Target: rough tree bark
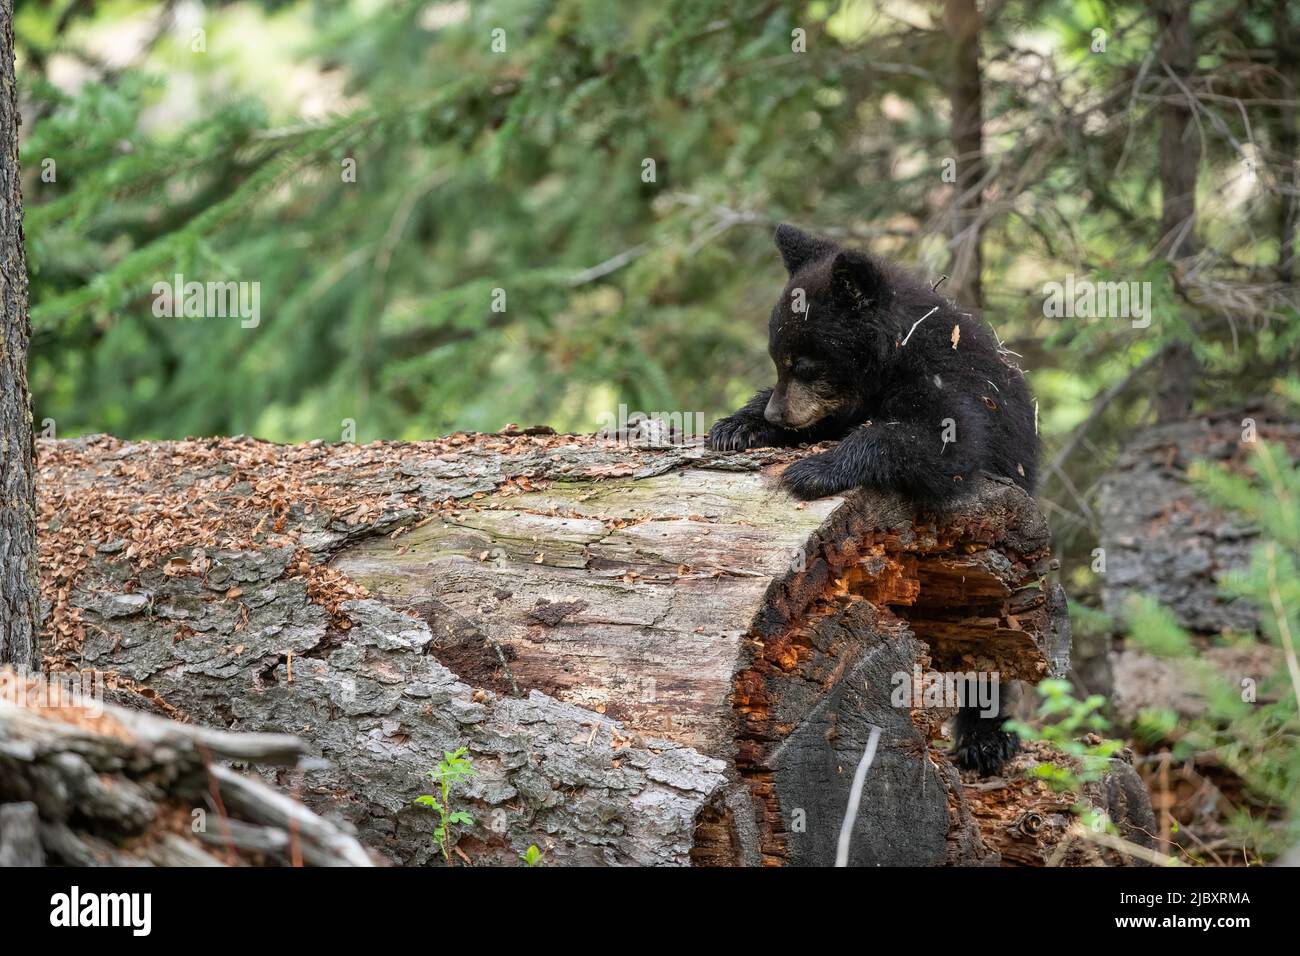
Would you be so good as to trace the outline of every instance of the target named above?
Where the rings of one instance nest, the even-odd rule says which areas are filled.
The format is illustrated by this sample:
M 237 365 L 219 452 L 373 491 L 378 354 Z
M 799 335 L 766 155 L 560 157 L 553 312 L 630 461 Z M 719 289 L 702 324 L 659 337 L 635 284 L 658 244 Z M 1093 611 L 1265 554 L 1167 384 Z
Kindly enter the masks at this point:
M 18 116 L 14 53 L 12 0 L 0 0 L 0 664 L 11 663 L 24 670 L 38 666 L 36 635 L 38 605 L 31 413 L 26 370 L 29 323 L 27 304 L 27 281 L 18 160 Z
M 956 301 L 977 308 L 982 308 L 982 263 L 981 230 L 977 225 L 981 212 L 981 184 L 985 175 L 982 134 L 983 121 L 982 82 L 979 60 L 981 21 L 975 0 L 945 0 L 945 21 L 953 43 L 953 71 L 950 85 L 951 129 L 956 156 L 956 186 L 957 200 L 954 215 L 954 236 L 973 226 L 972 234 L 955 249 L 951 293 Z
M 983 480 L 950 515 L 916 515 L 898 498 L 862 492 L 800 505 L 776 489 L 774 472 L 803 452 L 768 450 L 726 455 L 687 445 L 655 450 L 541 430 L 406 444 L 275 446 L 244 439 L 134 444 L 104 438 L 42 443 L 42 556 L 51 668 L 95 668 L 125 703 L 208 726 L 300 734 L 324 761 L 303 771 L 296 791 L 312 810 L 353 822 L 363 842 L 402 864 L 435 860 L 429 813 L 411 805 L 443 752 L 466 745 L 478 774 L 453 797 L 476 821 L 458 834 L 456 860 L 510 865 L 533 843 L 555 864 L 828 864 L 833 858 L 852 777 L 873 725 L 884 732 L 853 832 L 853 865 L 996 862 L 988 827 L 1005 829 L 1005 813 L 984 807 L 979 820 L 940 739 L 945 710 L 893 703 L 894 687 L 920 669 L 998 671 L 1003 679 L 1034 680 L 1065 667 L 1069 639 L 1063 597 L 1051 580 L 1047 525 L 1029 498 L 1013 485 Z

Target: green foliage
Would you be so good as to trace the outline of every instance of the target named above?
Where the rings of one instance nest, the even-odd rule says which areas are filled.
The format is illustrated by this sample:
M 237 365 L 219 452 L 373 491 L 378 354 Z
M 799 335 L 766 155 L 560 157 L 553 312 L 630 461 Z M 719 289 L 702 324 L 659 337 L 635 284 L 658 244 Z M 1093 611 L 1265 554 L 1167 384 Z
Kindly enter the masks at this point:
M 1076 791 L 1085 783 L 1100 779 L 1111 757 L 1124 747 L 1120 740 L 1102 739 L 1097 736 L 1109 728 L 1109 723 L 1100 711 L 1106 700 L 1100 695 L 1092 695 L 1081 701 L 1074 697 L 1070 683 L 1066 680 L 1051 679 L 1040 682 L 1036 689 L 1040 699 L 1036 720 L 1032 723 L 1015 720 L 1008 721 L 1006 727 L 1025 740 L 1043 741 L 1074 760 L 1067 763 L 1038 763 L 1031 772 L 1033 776 L 1046 782 L 1057 792 Z M 1080 769 L 1073 769 L 1076 761 Z
M 1186 633 L 1179 625 L 1173 613 L 1155 600 L 1145 596 L 1135 596 L 1127 602 L 1126 615 L 1128 634 L 1139 647 L 1157 656 L 1186 658 L 1192 655 L 1192 645 Z
M 1191 471 L 1192 480 L 1211 500 L 1248 518 L 1263 531 L 1270 543 L 1255 552 L 1255 564 L 1247 573 L 1230 575 L 1224 582 L 1229 593 L 1272 603 L 1271 595 L 1260 583 L 1271 574 L 1281 580 L 1285 588 L 1293 587 L 1296 581 L 1292 557 L 1300 550 L 1300 474 L 1292 465 L 1286 452 L 1262 441 L 1250 459 L 1250 473 L 1243 474 L 1221 467 L 1194 466 Z M 1298 592 L 1284 589 L 1283 598 L 1294 598 Z M 1281 566 L 1270 567 L 1260 561 L 1280 562 Z
M 417 805 L 430 809 L 437 814 L 438 822 L 433 832 L 434 841 L 446 864 L 450 866 L 451 829 L 453 825 L 473 826 L 474 820 L 467 811 L 451 809 L 451 789 L 453 785 L 469 779 L 475 774 L 471 759 L 467 755 L 467 747 L 461 747 L 454 751 L 446 752 L 436 767 L 428 772 L 428 776 L 435 782 L 438 791 L 436 795 L 422 795 L 413 802 Z
M 1081 637 L 1093 638 L 1106 636 L 1114 631 L 1115 624 L 1113 618 L 1102 610 L 1088 606 L 1073 600 L 1069 600 L 1068 609 L 1071 625 L 1072 633 L 1076 638 Z
M 520 854 L 520 858 L 527 867 L 536 867 L 541 866 L 545 854 L 534 844 L 529 846 L 525 852 Z
M 1177 711 L 1167 708 L 1144 708 L 1137 715 L 1133 729 L 1134 736 L 1149 746 L 1174 737 L 1180 726 L 1180 717 Z
M 104 430 L 133 438 L 245 432 L 277 440 L 337 439 L 343 418 L 355 420 L 359 439 L 411 438 L 526 419 L 589 431 L 621 402 L 633 410 L 725 412 L 770 376 L 763 323 L 782 278 L 769 233 L 781 218 L 857 240 L 937 277 L 951 265 L 945 236 L 952 190 L 939 176 L 952 150 L 947 116 L 951 45 L 933 5 L 906 2 L 886 15 L 868 5 L 835 2 L 686 0 L 646 6 L 597 0 L 492 0 L 471 4 L 268 1 L 208 7 L 206 52 L 193 53 L 187 30 L 165 31 L 138 56 L 102 68 L 98 51 L 157 15 L 146 3 L 20 5 L 16 25 L 26 115 L 22 151 L 35 337 L 31 373 L 36 419 L 54 418 L 62 435 Z M 1154 72 L 1143 68 L 1154 33 L 1146 5 L 1016 0 L 984 24 L 986 145 L 998 204 L 984 229 L 985 314 L 1032 375 L 1048 447 L 1084 419 L 1092 399 L 1170 341 L 1193 341 L 1213 400 L 1251 392 L 1300 354 L 1300 321 L 1272 298 L 1244 310 L 1193 306 L 1153 247 L 1159 237 Z M 1238 261 L 1267 266 L 1275 205 L 1266 191 L 1240 189 L 1241 142 L 1256 142 L 1274 163 L 1275 117 L 1253 103 L 1269 90 L 1252 92 L 1242 110 L 1207 104 L 1199 229 L 1220 251 L 1216 281 L 1238 282 Z M 1046 319 L 1041 285 L 1065 275 L 1152 283 L 1155 320 L 1147 329 L 1123 321 Z M 189 280 L 259 282 L 264 319 L 254 330 L 225 319 L 155 317 L 153 284 L 181 273 Z M 1244 50 L 1270 48 L 1272 19 L 1242 11 L 1226 31 L 1209 0 L 1192 4 L 1203 64 L 1235 77 Z M 1106 409 L 1091 434 L 1102 450 L 1148 412 L 1150 389 L 1133 388 Z M 1048 475 L 1060 543 L 1089 546 L 1088 512 Z M 1072 486 L 1088 489 L 1106 454 L 1066 461 Z M 85 82 L 68 82 L 56 64 L 81 63 Z M 1089 48 L 1097 28 L 1110 36 L 1104 55 Z M 46 158 L 58 163 L 54 182 L 37 175 Z M 505 29 L 506 49 L 493 51 L 492 30 Z M 803 30 L 808 52 L 793 51 L 793 30 Z M 508 293 L 505 311 L 493 310 L 495 289 Z

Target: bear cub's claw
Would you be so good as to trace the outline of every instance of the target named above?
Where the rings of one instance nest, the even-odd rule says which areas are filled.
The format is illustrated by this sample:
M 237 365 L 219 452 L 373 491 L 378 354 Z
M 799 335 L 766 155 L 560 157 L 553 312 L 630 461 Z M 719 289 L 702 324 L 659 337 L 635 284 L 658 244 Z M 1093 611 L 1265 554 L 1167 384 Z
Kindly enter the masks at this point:
M 716 421 L 709 430 L 706 441 L 707 447 L 717 451 L 740 451 L 752 448 L 773 447 L 778 444 L 778 435 L 776 430 L 765 424 L 757 424 L 747 417 L 738 415 L 733 415 Z

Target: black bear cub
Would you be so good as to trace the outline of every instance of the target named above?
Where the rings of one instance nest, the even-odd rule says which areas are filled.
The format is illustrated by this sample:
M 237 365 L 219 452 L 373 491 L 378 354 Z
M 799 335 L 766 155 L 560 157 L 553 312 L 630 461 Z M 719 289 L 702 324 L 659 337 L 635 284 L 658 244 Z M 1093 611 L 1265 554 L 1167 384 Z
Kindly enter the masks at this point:
M 940 508 L 963 493 L 980 472 L 1009 479 L 1033 494 L 1039 453 L 1034 400 L 1019 369 L 1006 360 L 991 329 L 916 277 L 895 266 L 783 224 L 774 237 L 790 277 L 769 321 L 769 351 L 777 370 L 776 386 L 763 389 L 738 411 L 712 425 L 707 444 L 718 451 L 840 440 L 831 450 L 794 462 L 781 476 L 784 487 L 799 498 L 818 498 L 861 486 L 895 490 L 922 507 Z M 1015 736 L 1000 730 L 1005 717 L 981 717 L 969 706 L 957 716 L 957 759 L 984 774 L 996 772 L 1018 749 Z

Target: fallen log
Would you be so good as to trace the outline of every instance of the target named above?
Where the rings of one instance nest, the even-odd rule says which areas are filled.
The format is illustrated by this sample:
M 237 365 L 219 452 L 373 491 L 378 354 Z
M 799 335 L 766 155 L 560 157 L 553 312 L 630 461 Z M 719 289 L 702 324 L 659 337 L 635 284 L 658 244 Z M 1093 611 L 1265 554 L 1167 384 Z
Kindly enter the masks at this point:
M 1137 594 L 1156 598 L 1191 633 L 1258 632 L 1258 612 L 1248 603 L 1225 594 L 1217 578 L 1227 570 L 1245 567 L 1262 531 L 1245 518 L 1214 504 L 1190 479 L 1191 468 L 1197 461 L 1243 473 L 1258 442 L 1269 443 L 1293 460 L 1300 460 L 1300 424 L 1263 405 L 1251 405 L 1144 428 L 1132 437 L 1101 481 L 1098 510 L 1107 565 L 1101 592 L 1107 612 L 1122 617 L 1128 597 Z
M 217 866 L 275 863 L 326 866 L 372 866 L 375 862 L 347 827 L 320 817 L 261 782 L 232 771 L 218 762 L 295 765 L 308 749 L 298 738 L 277 734 L 238 734 L 185 724 L 102 702 L 95 686 L 0 671 L 0 866 L 103 865 Z
M 882 735 L 851 833 L 851 865 L 997 862 L 945 753 L 941 727 L 952 708 L 894 704 L 894 691 L 920 670 L 997 673 L 1001 680 L 1035 680 L 1066 668 L 1070 633 L 1044 521 L 1029 497 L 1011 484 L 982 478 L 951 514 L 919 514 L 895 496 L 861 492 L 800 505 L 775 488 L 774 475 L 801 451 L 771 449 L 723 455 L 692 445 L 652 449 L 537 429 L 412 443 L 280 446 L 243 439 L 128 444 L 104 437 L 41 443 L 41 534 L 47 664 L 52 670 L 92 668 L 112 685 L 116 700 L 205 726 L 300 735 L 322 760 L 292 776 L 267 774 L 318 813 L 351 821 L 363 842 L 401 864 L 438 860 L 431 813 L 413 804 L 443 754 L 466 746 L 476 774 L 454 790 L 453 803 L 474 818 L 454 833 L 460 862 L 512 864 L 533 844 L 549 863 L 826 865 L 833 861 L 854 772 L 875 727 Z

